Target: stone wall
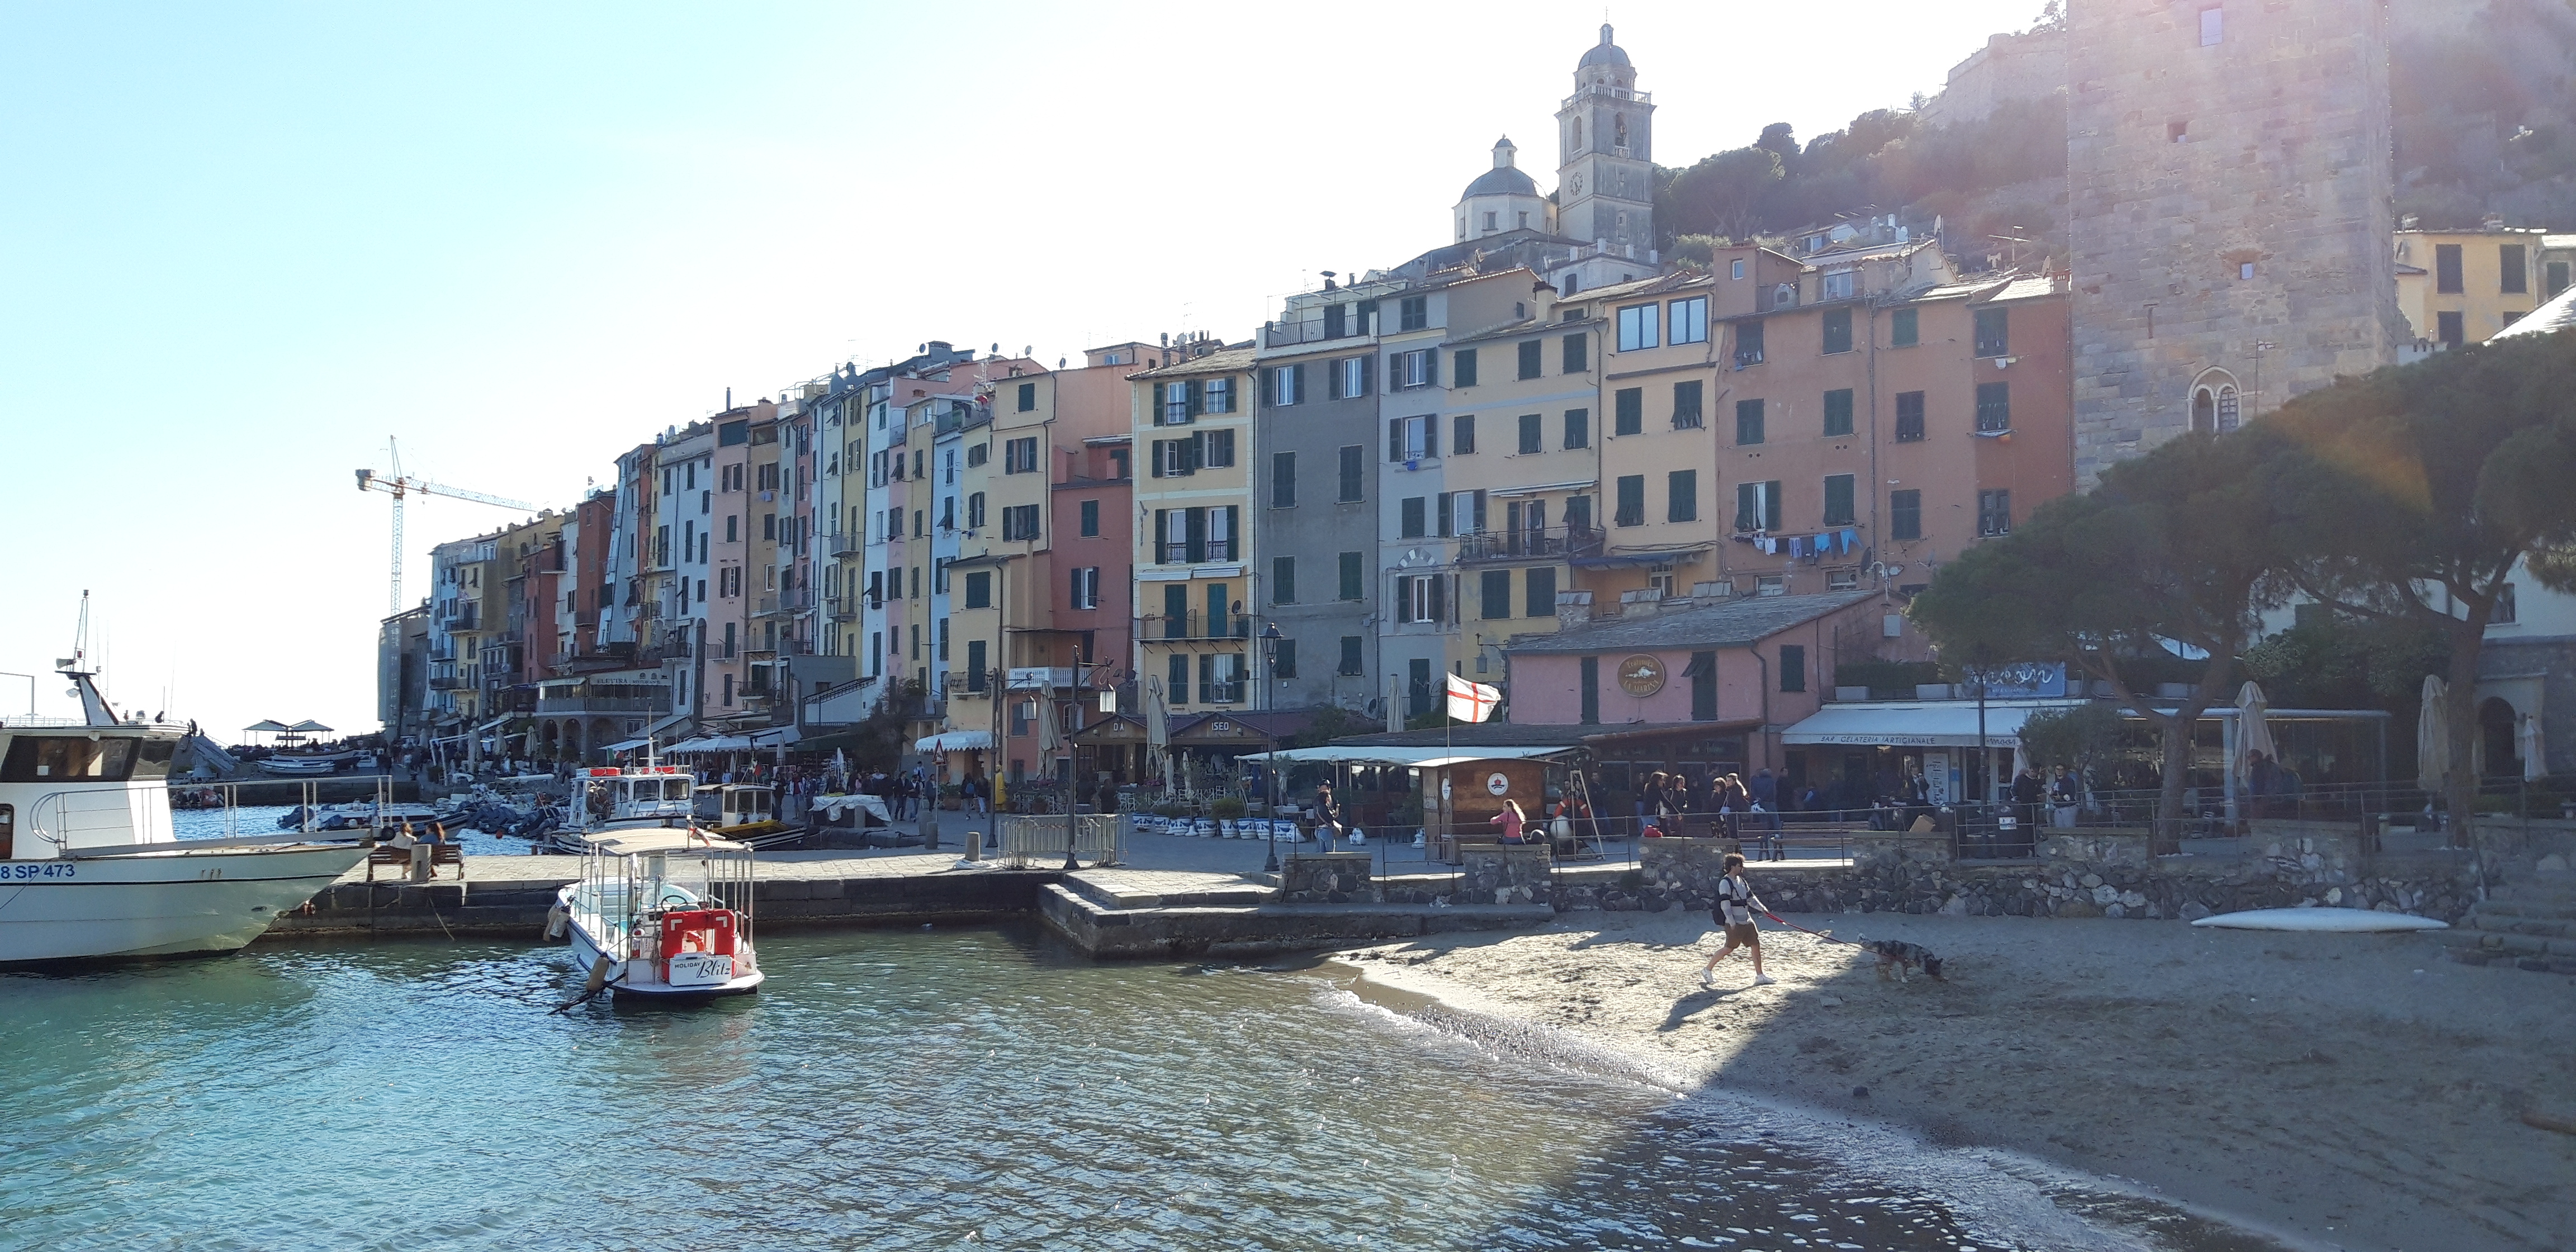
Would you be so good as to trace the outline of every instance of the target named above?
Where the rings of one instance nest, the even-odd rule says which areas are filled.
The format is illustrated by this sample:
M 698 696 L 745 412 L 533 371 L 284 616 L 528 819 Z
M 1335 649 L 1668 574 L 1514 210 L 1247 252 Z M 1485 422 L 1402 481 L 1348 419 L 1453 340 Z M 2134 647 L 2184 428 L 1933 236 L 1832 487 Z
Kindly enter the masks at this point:
M 1366 852 L 1300 853 L 1292 854 L 1281 863 L 1279 902 L 1293 904 L 1376 902 L 1381 896 L 1372 878 L 1373 856 Z
M 1545 845 L 1485 845 L 1468 845 L 1460 852 L 1464 862 L 1453 872 L 1392 875 L 1376 880 L 1377 898 L 1388 904 L 1445 906 L 1550 905 L 1561 908 L 1588 906 L 1564 904 L 1552 850 Z
M 2067 17 L 2069 230 L 2074 289 L 2076 471 L 2085 486 L 2109 463 L 2143 452 L 2189 427 L 2192 384 L 2212 368 L 2229 371 L 2249 419 L 2289 398 L 2393 361 L 2404 327 L 2396 308 L 2390 232 L 2394 209 L 2387 26 L 2381 0 L 2299 0 L 2294 4 L 2226 5 L 2220 39 L 2204 44 L 2200 4 L 2071 0 Z

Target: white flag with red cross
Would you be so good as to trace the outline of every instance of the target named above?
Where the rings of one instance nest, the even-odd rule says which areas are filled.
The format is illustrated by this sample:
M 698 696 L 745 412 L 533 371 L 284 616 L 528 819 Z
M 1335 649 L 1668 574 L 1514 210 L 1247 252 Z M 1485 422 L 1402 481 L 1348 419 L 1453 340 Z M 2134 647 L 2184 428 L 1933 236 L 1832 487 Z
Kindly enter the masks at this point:
M 1451 720 L 1480 723 L 1490 719 L 1500 702 L 1501 694 L 1498 687 L 1475 683 L 1455 674 L 1447 676 L 1447 714 Z

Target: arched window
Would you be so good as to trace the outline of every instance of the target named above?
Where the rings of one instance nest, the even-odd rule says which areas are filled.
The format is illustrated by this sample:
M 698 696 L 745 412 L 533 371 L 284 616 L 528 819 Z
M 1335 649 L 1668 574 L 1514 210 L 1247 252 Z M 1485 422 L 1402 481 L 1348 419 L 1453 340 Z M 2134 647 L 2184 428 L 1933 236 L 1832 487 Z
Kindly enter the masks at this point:
M 2214 368 L 2205 371 L 2192 383 L 2190 391 L 2190 421 L 2192 431 L 2211 434 L 2224 434 L 2236 430 L 2241 424 L 2240 391 L 2232 375 L 2227 370 Z
M 1583 148 L 1583 131 L 1582 118 L 1578 115 L 1571 120 L 1570 151 L 1581 152 Z
M 2207 387 L 2195 388 L 2192 401 L 2191 429 L 2196 433 L 2216 433 L 2214 393 Z
M 1625 115 L 1622 113 L 1614 115 L 1614 146 L 1625 148 L 1628 143 L 1628 136 Z

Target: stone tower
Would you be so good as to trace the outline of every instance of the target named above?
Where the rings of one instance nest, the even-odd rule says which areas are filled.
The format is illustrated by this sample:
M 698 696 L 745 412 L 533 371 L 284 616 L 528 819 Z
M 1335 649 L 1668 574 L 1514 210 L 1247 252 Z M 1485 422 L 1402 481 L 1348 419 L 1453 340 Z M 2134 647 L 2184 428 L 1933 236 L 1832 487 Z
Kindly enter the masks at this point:
M 1557 233 L 1586 242 L 1605 242 L 1614 251 L 1644 260 L 1655 243 L 1652 221 L 1651 96 L 1635 90 L 1635 72 L 1626 53 L 1613 42 L 1611 25 L 1602 25 L 1600 42 L 1582 55 L 1575 73 L 1575 91 L 1558 110 L 1560 151 Z
M 2075 452 L 2078 481 L 2088 485 L 2108 463 L 2142 452 L 2189 428 L 2223 430 L 2306 391 L 2391 362 L 2404 330 L 2396 308 L 2391 236 L 2394 221 L 2387 24 L 2383 0 L 2075 0 L 2067 6 L 2068 168 L 2075 346 Z

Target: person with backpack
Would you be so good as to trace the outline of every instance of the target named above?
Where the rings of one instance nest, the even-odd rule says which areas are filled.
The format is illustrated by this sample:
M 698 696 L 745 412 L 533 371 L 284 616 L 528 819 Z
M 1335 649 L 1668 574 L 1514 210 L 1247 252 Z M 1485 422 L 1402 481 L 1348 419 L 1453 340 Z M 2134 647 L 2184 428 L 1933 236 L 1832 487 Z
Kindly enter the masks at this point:
M 1709 959 L 1701 976 L 1702 987 L 1715 987 L 1714 973 L 1717 964 L 1742 945 L 1749 950 L 1755 973 L 1754 986 L 1770 985 L 1778 981 L 1765 973 L 1758 930 L 1754 921 L 1754 912 L 1769 912 L 1752 890 L 1744 875 L 1745 859 L 1738 853 L 1728 853 L 1722 863 L 1724 874 L 1714 887 L 1716 897 L 1711 916 L 1724 930 L 1724 944 Z

